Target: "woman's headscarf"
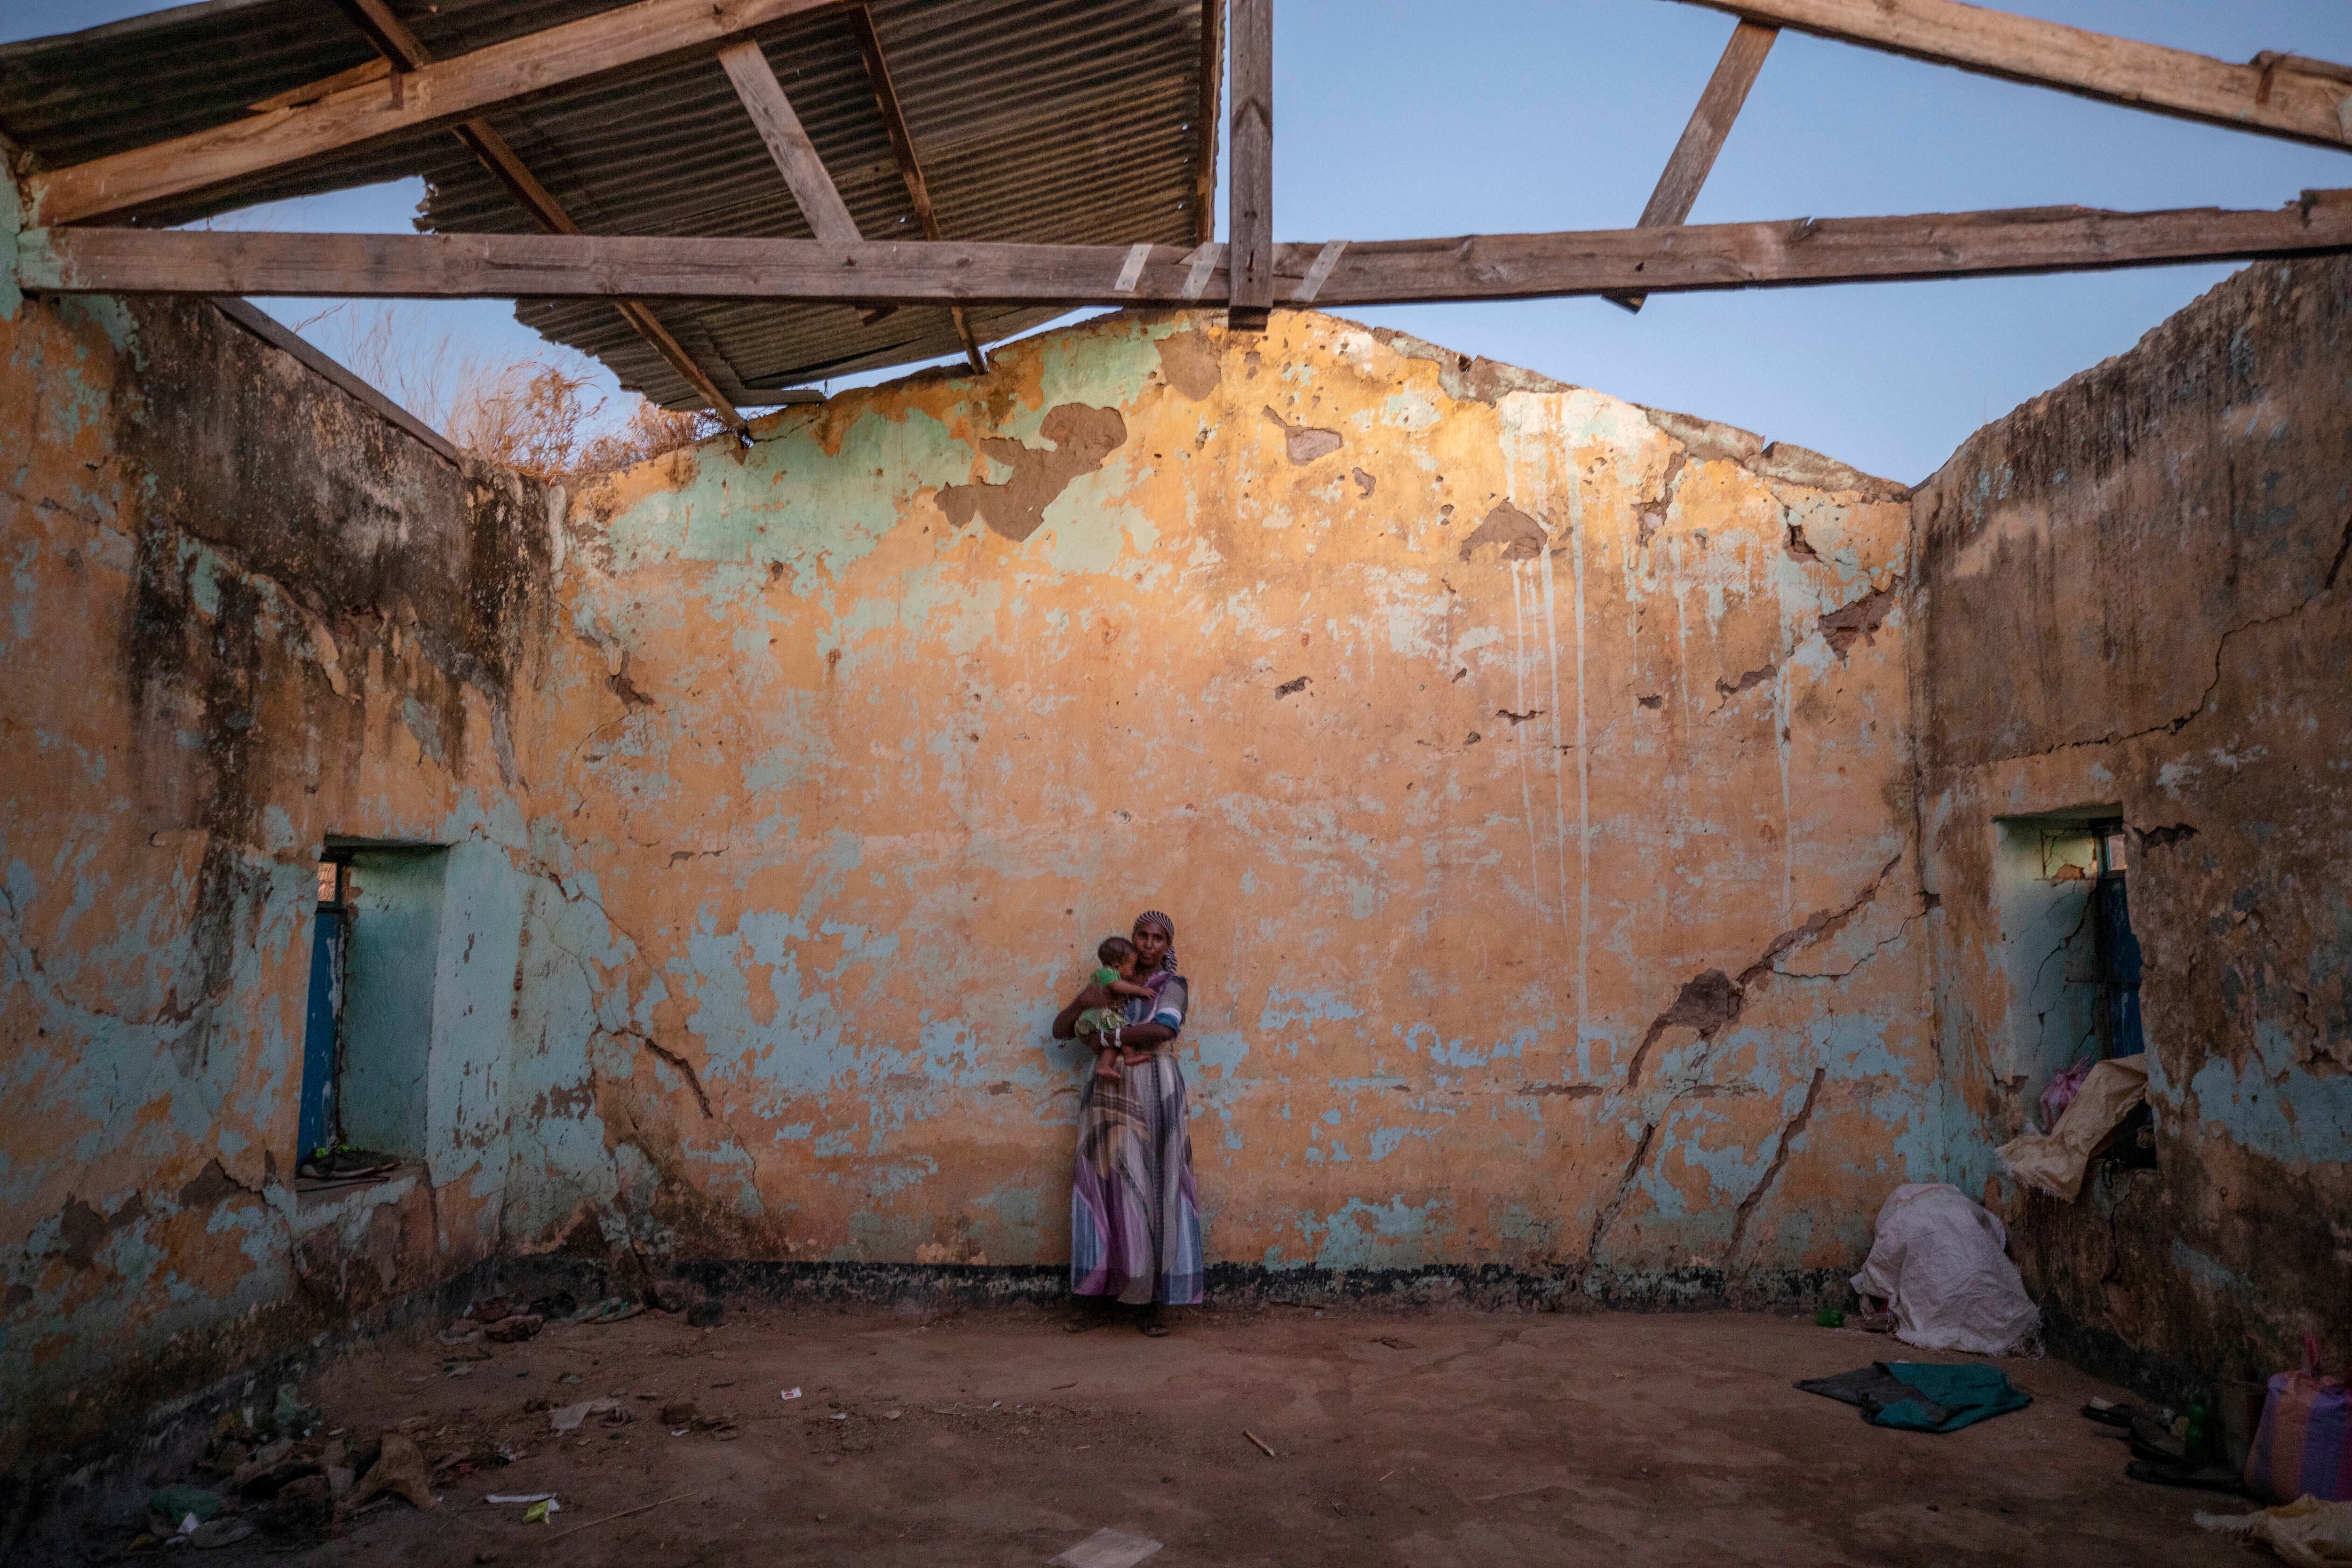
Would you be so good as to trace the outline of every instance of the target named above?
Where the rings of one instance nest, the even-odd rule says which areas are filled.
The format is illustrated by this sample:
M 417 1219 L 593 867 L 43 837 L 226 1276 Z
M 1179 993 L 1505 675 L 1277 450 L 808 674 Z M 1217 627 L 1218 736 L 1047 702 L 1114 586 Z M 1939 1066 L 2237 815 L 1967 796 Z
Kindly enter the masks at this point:
M 1132 929 L 1140 929 L 1148 925 L 1157 928 L 1168 937 L 1169 947 L 1159 966 L 1161 971 L 1172 973 L 1179 972 L 1179 967 L 1174 944 L 1172 921 L 1169 916 L 1158 910 L 1146 910 L 1136 917 Z

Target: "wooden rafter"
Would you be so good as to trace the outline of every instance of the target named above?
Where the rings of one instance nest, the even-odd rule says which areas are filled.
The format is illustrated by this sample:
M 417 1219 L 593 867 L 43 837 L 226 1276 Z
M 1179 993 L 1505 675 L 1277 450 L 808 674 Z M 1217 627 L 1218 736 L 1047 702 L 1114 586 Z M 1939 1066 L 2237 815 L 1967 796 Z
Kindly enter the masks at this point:
M 717 56 L 817 240 L 854 244 L 864 238 L 757 41 L 746 38 L 722 47 Z
M 1195 119 L 1197 171 L 1195 180 L 1193 239 L 1196 244 L 1211 243 L 1214 239 L 1216 175 L 1222 102 L 1221 86 L 1224 62 L 1224 0 L 1201 0 L 1200 97 Z
M 1019 245 L 943 241 L 832 245 L 812 240 L 528 235 L 319 235 L 100 228 L 29 229 L 19 237 L 18 282 L 27 291 L 383 297 L 885 300 L 911 304 L 1213 305 L 1226 295 L 1229 274 L 1191 247 Z M 2185 210 L 2135 214 L 2065 208 L 1369 242 L 1274 247 L 1269 271 L 1286 300 L 1320 270 L 1319 305 L 1356 306 L 1651 291 L 1685 291 L 2084 270 L 2352 252 L 2352 192 L 2312 193 L 2277 211 Z
M 709 48 L 755 28 L 832 7 L 840 0 L 639 0 L 635 4 L 391 75 L 390 80 L 352 85 L 302 106 L 280 109 L 172 140 L 35 175 L 30 182 L 35 221 L 52 224 L 82 222 L 126 214 L 158 201 L 222 186 L 270 171 L 314 163 L 394 137 L 457 124 L 534 98 Z
M 910 131 L 903 112 L 881 41 L 866 6 L 857 4 L 847 10 L 877 105 L 884 121 L 895 159 L 927 239 L 937 243 L 944 238 Z M 987 374 L 988 362 L 963 305 L 951 306 L 950 315 L 969 363 L 976 374 Z
M 1274 302 L 1274 244 L 1272 227 L 1272 0 L 1232 0 L 1229 20 L 1230 43 L 1229 247 L 1227 257 L 1232 282 L 1228 301 L 1228 325 L 1238 331 L 1262 330 Z
M 1778 34 L 1775 28 L 1745 20 L 1738 22 L 1636 226 L 1642 228 L 1684 225 Z M 1615 303 L 1638 313 L 1646 296 L 1635 293 L 1607 296 Z
M 2025 83 L 2050 87 L 2125 106 L 2340 150 L 2352 147 L 2352 68 L 2278 54 L 2245 65 L 1949 0 L 1685 0 L 1777 27 L 1791 29 Z
M 856 243 L 864 237 L 756 39 L 742 39 L 719 49 L 719 59 L 816 238 L 829 242 Z M 894 312 L 897 307 L 881 306 L 854 312 L 865 326 Z
M 487 120 L 477 116 L 453 127 L 457 139 L 488 169 L 532 219 L 551 234 L 577 236 L 583 232 L 556 198 L 545 189 L 502 136 Z M 706 401 L 719 418 L 740 437 L 748 435 L 748 423 L 704 368 L 644 302 L 624 299 L 614 301 L 617 312 Z M 396 71 L 413 72 L 430 63 L 430 53 L 383 0 L 334 0 L 338 7 Z

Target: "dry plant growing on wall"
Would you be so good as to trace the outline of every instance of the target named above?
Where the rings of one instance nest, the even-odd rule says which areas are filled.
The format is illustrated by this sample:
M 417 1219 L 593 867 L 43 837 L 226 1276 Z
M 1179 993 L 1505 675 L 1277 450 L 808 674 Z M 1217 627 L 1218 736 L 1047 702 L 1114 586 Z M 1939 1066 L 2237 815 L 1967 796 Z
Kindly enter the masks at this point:
M 294 324 L 294 329 L 431 427 L 447 433 L 459 389 L 484 374 L 479 356 L 459 350 L 448 331 L 417 332 L 394 306 L 345 301 Z
M 721 426 L 708 413 L 666 411 L 635 394 L 626 394 L 630 412 L 618 428 L 600 427 L 607 400 L 593 393 L 585 364 L 577 372 L 547 362 L 527 361 L 471 376 L 459 388 L 447 433 L 453 441 L 472 454 L 547 480 L 566 480 L 583 474 L 620 468 L 714 435 Z
M 593 391 L 594 366 L 580 355 L 496 364 L 456 346 L 449 332 L 422 333 L 413 331 L 394 306 L 336 306 L 298 325 L 347 366 L 472 455 L 555 482 L 621 468 L 714 435 L 722 427 L 709 413 L 667 411 L 634 394 L 624 394 L 628 412 L 617 423 L 607 416 L 608 400 Z

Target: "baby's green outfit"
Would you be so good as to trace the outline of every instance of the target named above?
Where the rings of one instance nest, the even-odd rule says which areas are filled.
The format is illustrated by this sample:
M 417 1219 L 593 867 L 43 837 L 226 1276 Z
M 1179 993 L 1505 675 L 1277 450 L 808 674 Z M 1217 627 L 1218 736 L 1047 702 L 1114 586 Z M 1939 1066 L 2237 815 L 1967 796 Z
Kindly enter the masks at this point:
M 1119 1007 L 1103 1006 L 1085 1010 L 1076 1020 L 1076 1032 L 1082 1034 L 1104 1035 L 1113 1046 L 1118 1043 L 1124 1020 Z M 1107 987 L 1124 979 L 1118 971 L 1105 967 L 1096 970 L 1092 983 L 1098 987 Z

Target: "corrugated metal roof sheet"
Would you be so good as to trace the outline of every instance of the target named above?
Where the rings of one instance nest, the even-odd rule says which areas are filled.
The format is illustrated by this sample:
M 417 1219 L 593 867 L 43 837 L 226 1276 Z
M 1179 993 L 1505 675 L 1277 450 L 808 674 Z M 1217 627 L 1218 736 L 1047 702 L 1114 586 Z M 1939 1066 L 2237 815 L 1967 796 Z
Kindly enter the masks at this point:
M 870 7 L 944 234 L 956 238 L 1054 243 L 1190 243 L 1194 235 L 1202 0 L 879 0 Z M 373 51 L 328 0 L 214 0 L 81 33 L 0 47 L 0 128 L 55 167 L 238 119 L 249 104 L 370 60 Z M 808 227 L 716 58 L 706 55 L 531 103 L 491 121 L 582 228 L 593 233 L 806 237 Z M 757 405 L 761 391 L 960 352 L 944 309 L 904 308 L 867 326 L 842 305 L 660 303 L 658 315 L 730 397 Z M 864 234 L 874 238 L 920 233 L 849 24 L 839 13 L 821 13 L 762 32 L 761 46 Z M 442 130 L 141 215 L 142 223 L 183 223 L 260 201 L 418 174 L 429 186 L 419 226 L 443 232 L 528 231 L 534 226 L 494 178 Z M 605 361 L 626 384 L 679 407 L 700 400 L 611 307 L 595 301 L 520 300 L 516 313 L 528 326 Z M 394 7 L 439 58 L 613 7 L 605 0 L 397 0 Z M 1019 332 L 1057 313 L 1047 308 L 972 311 L 983 341 Z

